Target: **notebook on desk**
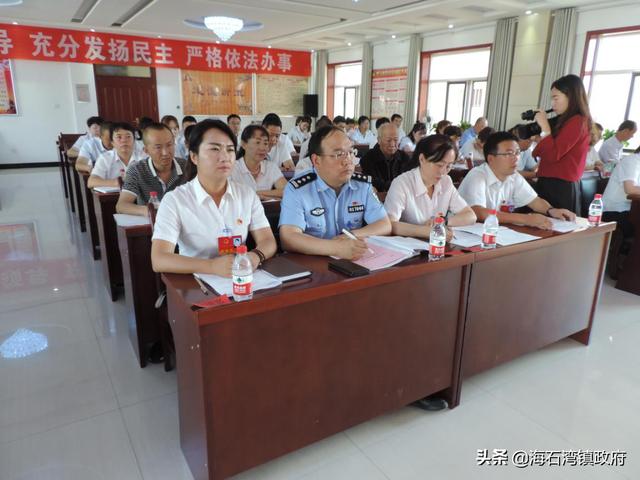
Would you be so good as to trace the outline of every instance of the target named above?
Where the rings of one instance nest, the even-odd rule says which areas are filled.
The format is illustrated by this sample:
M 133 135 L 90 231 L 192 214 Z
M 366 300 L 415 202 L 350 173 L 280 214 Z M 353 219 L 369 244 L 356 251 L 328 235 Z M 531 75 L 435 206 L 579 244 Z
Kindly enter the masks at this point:
M 265 261 L 261 267 L 265 271 L 283 282 L 285 282 L 306 277 L 311 276 L 312 272 L 307 270 L 302 266 L 293 261 L 281 256 L 278 256 Z

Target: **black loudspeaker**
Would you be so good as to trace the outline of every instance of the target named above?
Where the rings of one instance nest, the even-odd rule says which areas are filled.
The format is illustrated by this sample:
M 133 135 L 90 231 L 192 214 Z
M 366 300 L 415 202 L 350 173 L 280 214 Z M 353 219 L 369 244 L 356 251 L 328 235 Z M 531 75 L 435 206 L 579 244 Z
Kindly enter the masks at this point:
M 310 117 L 314 118 L 318 117 L 318 94 L 303 94 L 303 114 Z

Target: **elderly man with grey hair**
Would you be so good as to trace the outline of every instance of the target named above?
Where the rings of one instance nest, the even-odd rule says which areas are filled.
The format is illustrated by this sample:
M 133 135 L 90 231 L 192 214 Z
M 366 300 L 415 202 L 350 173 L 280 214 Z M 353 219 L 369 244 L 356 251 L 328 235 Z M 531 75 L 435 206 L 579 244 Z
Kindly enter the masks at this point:
M 405 152 L 398 149 L 399 136 L 397 127 L 393 123 L 388 123 L 381 126 L 378 132 L 378 143 L 364 155 L 360 163 L 362 168 L 362 174 L 371 176 L 373 185 L 377 191 L 386 192 L 394 178 L 403 173 L 409 169 L 410 158 Z

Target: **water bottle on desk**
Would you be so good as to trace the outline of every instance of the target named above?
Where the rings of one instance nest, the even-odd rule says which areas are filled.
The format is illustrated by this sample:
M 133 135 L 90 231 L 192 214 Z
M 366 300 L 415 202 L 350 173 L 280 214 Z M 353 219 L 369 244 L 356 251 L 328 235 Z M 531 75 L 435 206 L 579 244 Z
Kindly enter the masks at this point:
M 160 200 L 158 199 L 157 192 L 151 190 L 148 205 L 148 212 L 151 225 L 155 224 L 156 215 L 160 205 Z
M 466 164 L 468 169 L 470 170 L 474 168 L 473 156 L 473 152 L 469 152 L 466 157 Z
M 250 260 L 247 254 L 247 249 L 246 245 L 241 245 L 236 248 L 236 255 L 232 267 L 233 295 L 236 302 L 238 302 L 252 299 L 253 293 L 252 289 L 253 275 L 253 268 Z
M 438 216 L 435 220 L 430 232 L 429 243 L 429 260 L 432 261 L 440 260 L 444 257 L 446 241 L 446 228 L 444 224 L 444 219 L 442 216 Z
M 499 228 L 499 224 L 496 213 L 496 210 L 490 210 L 488 215 L 484 222 L 483 232 L 482 239 L 482 249 L 496 249 L 496 241 Z
M 588 217 L 588 221 L 590 226 L 595 227 L 600 225 L 602 216 L 603 209 L 602 194 L 596 194 L 592 202 L 589 207 Z

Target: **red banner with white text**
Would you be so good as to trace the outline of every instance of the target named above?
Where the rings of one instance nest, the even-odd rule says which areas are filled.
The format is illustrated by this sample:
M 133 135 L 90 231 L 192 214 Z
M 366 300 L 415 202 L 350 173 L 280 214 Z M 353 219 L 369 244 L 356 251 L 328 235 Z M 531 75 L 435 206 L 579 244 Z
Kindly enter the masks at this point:
M 21 59 L 47 61 L 89 63 L 128 66 L 141 66 L 209 71 L 307 76 L 311 76 L 311 58 L 309 52 L 190 41 L 143 37 L 108 33 L 5 24 L 0 24 L 0 59 Z

